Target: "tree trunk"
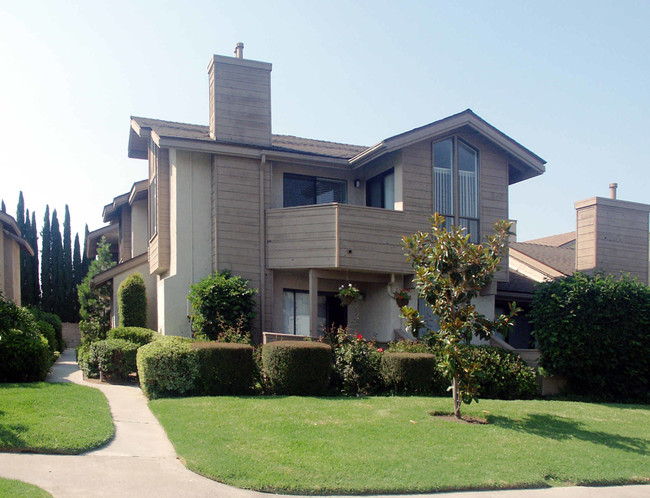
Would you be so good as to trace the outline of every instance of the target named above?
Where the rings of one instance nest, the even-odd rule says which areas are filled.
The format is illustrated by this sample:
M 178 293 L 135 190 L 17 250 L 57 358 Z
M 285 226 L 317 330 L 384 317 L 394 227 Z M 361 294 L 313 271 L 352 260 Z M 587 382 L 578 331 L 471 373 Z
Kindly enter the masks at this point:
M 454 417 L 461 419 L 460 406 L 460 398 L 458 390 L 458 377 L 454 376 L 452 386 L 452 391 L 454 407 Z

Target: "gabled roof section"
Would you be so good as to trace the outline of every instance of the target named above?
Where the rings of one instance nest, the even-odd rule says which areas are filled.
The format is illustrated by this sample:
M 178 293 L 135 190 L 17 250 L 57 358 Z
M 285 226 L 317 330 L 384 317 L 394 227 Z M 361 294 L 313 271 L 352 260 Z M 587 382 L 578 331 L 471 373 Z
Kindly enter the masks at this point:
M 555 247 L 565 247 L 572 246 L 576 239 L 576 231 L 566 232 L 567 233 L 558 234 L 541 238 L 525 241 L 525 243 L 543 245 Z
M 21 235 L 20 231 L 14 218 L 6 213 L 0 212 L 0 228 L 4 233 L 7 236 L 18 243 L 21 249 L 28 253 L 30 256 L 34 256 L 34 250 L 31 246 Z
M 511 158 L 509 174 L 511 184 L 542 174 L 545 170 L 546 161 L 541 158 L 475 114 L 470 108 L 459 113 L 418 128 L 390 137 L 375 145 L 351 159 L 351 164 L 360 166 L 382 155 L 418 142 L 449 133 L 462 128 L 468 128 L 477 132 L 506 152 Z
M 544 266 L 552 269 L 564 275 L 572 275 L 575 270 L 575 251 L 573 248 L 561 247 L 556 247 L 530 243 L 514 242 L 509 245 L 511 250 L 527 256 L 527 263 L 533 266 L 537 266 L 540 271 L 544 272 Z M 541 263 L 541 265 L 535 265 L 534 261 Z
M 104 206 L 103 211 L 103 221 L 108 223 L 115 219 L 123 207 L 127 205 L 132 205 L 134 201 L 142 198 L 146 198 L 148 194 L 148 180 L 141 180 L 133 184 L 130 191 L 115 197 L 114 196 L 113 202 Z

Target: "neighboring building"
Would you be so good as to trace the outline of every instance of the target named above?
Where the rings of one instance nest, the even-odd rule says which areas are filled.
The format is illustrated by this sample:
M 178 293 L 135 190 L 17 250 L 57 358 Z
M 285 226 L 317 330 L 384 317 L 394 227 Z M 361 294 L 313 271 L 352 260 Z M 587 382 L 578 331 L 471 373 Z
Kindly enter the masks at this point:
M 34 256 L 34 251 L 30 245 L 22 236 L 14 218 L 5 213 L 0 212 L 0 294 L 14 301 L 17 305 L 21 305 L 21 287 L 20 250 L 27 252 L 30 256 Z
M 98 243 L 104 236 L 109 243 L 112 255 L 118 264 L 112 268 L 95 276 L 91 281 L 92 286 L 110 285 L 112 293 L 111 314 L 111 327 L 119 326 L 118 293 L 119 286 L 130 274 L 141 273 L 145 281 L 147 294 L 147 326 L 153 330 L 157 330 L 157 313 L 156 280 L 149 272 L 147 227 L 148 219 L 148 180 L 143 180 L 134 184 L 129 192 L 114 198 L 112 203 L 105 206 L 103 212 L 103 221 L 109 223 L 109 225 L 89 233 L 87 252 L 88 257 L 95 257 Z
M 437 210 L 454 223 L 466 227 L 476 242 L 491 233 L 495 221 L 508 218 L 508 186 L 543 173 L 545 161 L 469 110 L 386 139 L 370 147 L 271 134 L 270 64 L 244 59 L 239 45 L 236 58 L 215 55 L 209 62 L 209 125 L 202 126 L 132 116 L 128 149 L 129 157 L 148 160 L 149 216 L 147 230 L 149 271 L 157 283 L 157 329 L 164 334 L 190 335 L 188 286 L 215 271 L 226 269 L 248 280 L 259 292 L 256 335 L 263 331 L 316 336 L 325 324 L 354 322 L 366 337 L 390 341 L 402 326 L 391 291 L 412 286 L 412 272 L 400 244 L 402 235 L 429 228 L 428 217 Z M 339 286 L 350 282 L 359 287 L 364 297 L 349 314 L 336 297 Z M 493 315 L 496 287 L 494 283 L 476 301 L 481 312 Z M 508 280 L 507 264 L 496 280 Z

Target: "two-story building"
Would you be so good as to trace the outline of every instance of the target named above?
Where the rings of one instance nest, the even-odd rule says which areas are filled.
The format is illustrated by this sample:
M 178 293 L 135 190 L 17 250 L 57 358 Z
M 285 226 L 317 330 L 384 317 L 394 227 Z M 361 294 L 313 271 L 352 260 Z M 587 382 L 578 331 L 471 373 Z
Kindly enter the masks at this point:
M 129 157 L 148 161 L 148 216 L 146 229 L 148 270 L 155 279 L 158 331 L 173 335 L 190 335 L 188 287 L 213 272 L 228 269 L 246 279 L 259 290 L 256 334 L 262 331 L 317 336 L 324 325 L 352 323 L 364 337 L 390 341 L 402 326 L 392 292 L 403 287 L 412 288 L 412 271 L 401 246 L 401 236 L 429 228 L 428 217 L 436 211 L 445 215 L 450 223 L 466 227 L 474 241 L 484 240 L 497 220 L 508 219 L 508 186 L 543 173 L 545 161 L 469 110 L 383 140 L 370 147 L 271 134 L 271 64 L 243 59 L 243 46 L 238 46 L 235 57 L 213 56 L 209 64 L 209 125 L 195 125 L 132 116 L 128 149 Z M 363 298 L 352 310 L 342 307 L 336 295 L 340 286 L 352 283 L 361 290 Z M 484 314 L 494 315 L 496 284 L 484 289 L 476 304 Z M 507 263 L 496 280 L 508 280 Z
M 0 294 L 9 299 L 13 300 L 17 305 L 21 306 L 21 277 L 20 254 L 21 250 L 32 256 L 34 255 L 34 250 L 26 240 L 22 237 L 17 224 L 14 218 L 6 213 L 0 211 Z

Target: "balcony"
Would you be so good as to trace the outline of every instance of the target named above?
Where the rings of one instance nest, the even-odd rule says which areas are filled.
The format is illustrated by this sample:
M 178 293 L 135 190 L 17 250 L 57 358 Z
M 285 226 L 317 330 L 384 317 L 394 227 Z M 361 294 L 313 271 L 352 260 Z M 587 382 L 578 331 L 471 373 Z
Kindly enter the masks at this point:
M 407 216 L 405 212 L 344 204 L 333 203 L 287 208 L 271 209 L 266 211 L 267 267 L 271 269 L 303 269 L 314 268 L 345 269 L 393 273 L 411 273 L 411 267 L 405 258 L 401 242 L 402 235 L 413 233 L 418 228 L 407 222 Z

